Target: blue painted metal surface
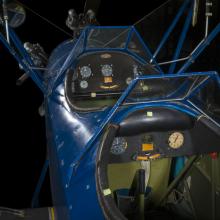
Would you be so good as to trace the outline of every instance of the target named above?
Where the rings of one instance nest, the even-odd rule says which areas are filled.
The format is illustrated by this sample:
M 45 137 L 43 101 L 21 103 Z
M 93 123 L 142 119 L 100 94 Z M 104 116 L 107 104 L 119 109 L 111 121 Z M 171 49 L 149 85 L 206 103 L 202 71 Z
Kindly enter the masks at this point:
M 207 73 L 185 73 L 181 75 L 172 74 L 163 76 L 161 75 L 149 76 L 145 76 L 137 78 L 133 81 L 122 95 L 114 107 L 100 112 L 78 113 L 70 111 L 65 107 L 67 104 L 64 97 L 62 86 L 57 88 L 59 91 L 52 96 L 58 96 L 53 99 L 60 99 L 62 104 L 59 104 L 49 97 L 48 100 L 48 116 L 52 126 L 51 132 L 56 135 L 51 137 L 54 139 L 55 145 L 51 146 L 55 150 L 58 157 L 58 161 L 62 183 L 62 187 L 64 188 L 66 199 L 66 204 L 63 206 L 68 207 L 71 219 L 74 219 L 80 216 L 82 220 L 92 216 L 95 219 L 103 219 L 102 213 L 97 198 L 95 180 L 95 160 L 96 152 L 99 142 L 98 138 L 102 133 L 104 127 L 111 121 L 118 123 L 130 113 L 140 108 L 155 106 L 164 106 L 182 111 L 195 117 L 198 117 L 202 114 L 194 108 L 190 107 L 183 102 L 176 103 L 171 101 L 167 102 L 161 100 L 155 103 L 134 104 L 128 107 L 120 107 L 123 102 L 139 80 L 169 78 L 179 78 L 197 76 L 217 77 L 216 72 L 209 72 Z M 86 206 L 86 212 L 81 208 Z
M 144 42 L 139 34 L 133 26 L 103 27 L 88 27 L 83 31 L 78 39 L 66 41 L 57 47 L 51 55 L 43 81 L 39 77 L 40 74 L 30 68 L 33 64 L 30 58 L 24 49 L 20 41 L 11 30 L 11 38 L 20 54 L 17 54 L 14 49 L 9 46 L 1 34 L 0 39 L 14 57 L 30 75 L 39 88 L 44 92 L 45 96 L 47 133 L 50 170 L 53 200 L 56 210 L 57 220 L 94 219 L 100 220 L 104 218 L 97 196 L 95 175 L 96 157 L 97 149 L 99 145 L 100 137 L 108 124 L 112 122 L 119 123 L 129 114 L 139 109 L 155 106 L 163 106 L 167 108 L 176 109 L 197 118 L 204 113 L 201 108 L 191 101 L 192 96 L 212 79 L 214 79 L 220 87 L 220 79 L 216 72 L 183 73 L 220 31 L 220 24 L 215 28 L 207 38 L 194 52 L 191 57 L 178 72 L 180 74 L 164 74 L 157 62 L 155 58 L 167 40 L 170 34 L 176 25 L 180 17 L 188 5 L 190 1 L 186 0 L 183 4 L 153 55 L 148 47 Z M 64 89 L 64 79 L 66 71 L 70 66 L 74 66 L 77 60 L 82 54 L 97 51 L 122 51 L 134 57 L 140 62 L 146 63 L 148 62 L 130 50 L 128 46 L 133 34 L 135 34 L 141 45 L 143 50 L 159 71 L 157 75 L 139 76 L 133 80 L 121 96 L 114 106 L 98 111 L 84 113 L 71 110 L 66 99 Z M 184 97 L 177 99 L 172 99 L 173 95 L 169 94 L 165 97 L 156 99 L 144 100 L 127 105 L 123 105 L 131 91 L 140 80 L 160 79 L 170 79 L 174 80 L 186 77 L 204 77 L 204 81 L 195 87 Z M 125 43 L 123 48 L 88 48 L 87 40 L 91 29 L 105 30 L 118 29 L 126 31 L 129 30 L 126 37 Z M 178 58 L 187 32 L 192 15 L 192 8 L 188 14 L 177 48 L 173 58 Z M 34 196 L 33 201 L 36 200 L 48 163 L 46 163 Z M 180 94 L 187 85 L 187 82 L 177 91 L 172 91 L 176 94 Z M 170 66 L 170 73 L 174 73 L 175 65 Z
M 123 94 L 117 103 L 113 108 L 98 112 L 82 113 L 77 113 L 69 111 L 64 106 L 67 104 L 62 93 L 62 89 L 60 86 L 57 98 L 62 100 L 63 105 L 55 103 L 52 99 L 48 99 L 48 115 L 52 128 L 51 132 L 55 135 L 52 136 L 56 145 L 51 146 L 56 152 L 58 159 L 58 163 L 60 171 L 60 177 L 62 180 L 62 186 L 65 192 L 66 200 L 65 207 L 68 207 L 71 219 L 75 219 L 80 216 L 82 220 L 91 217 L 95 219 L 103 219 L 102 213 L 98 201 L 96 193 L 95 176 L 95 158 L 99 140 L 97 137 L 101 134 L 105 125 L 112 120 L 113 121 L 118 123 L 131 112 L 145 107 L 158 106 L 165 106 L 171 108 L 178 109 L 196 117 L 198 117 L 202 114 L 194 108 L 178 103 L 159 101 L 155 103 L 148 103 L 118 108 L 131 90 L 133 86 L 137 83 L 138 79 L 135 79 L 133 82 Z M 195 73 L 185 74 L 178 76 L 174 74 L 165 77 L 172 77 L 170 78 L 189 76 L 215 76 L 215 73 L 212 72 L 208 73 Z M 161 74 L 156 76 L 140 77 L 140 79 L 153 78 L 160 78 Z M 86 212 L 81 208 L 86 206 Z M 81 159 L 79 156 L 85 155 Z M 87 147 L 91 147 L 89 151 Z M 77 163 L 79 159 L 81 163 Z
M 54 201 L 57 206 L 66 208 L 58 208 L 58 216 L 68 216 L 67 219 L 78 219 L 76 218 L 86 219 L 90 218 L 95 219 L 104 219 L 98 200 L 96 191 L 95 174 L 95 163 L 96 153 L 99 142 L 99 138 L 107 124 L 112 121 L 118 123 L 131 112 L 145 107 L 158 106 L 164 106 L 182 111 L 195 117 L 199 117 L 201 112 L 191 106 L 187 105 L 186 99 L 178 102 L 159 100 L 153 103 L 149 101 L 141 104 L 135 104 L 128 107 L 122 107 L 121 105 L 139 80 L 167 78 L 177 78 L 197 76 L 204 76 L 217 78 L 216 72 L 209 72 L 207 73 L 186 73 L 179 75 L 174 74 L 162 75 L 160 74 L 152 76 L 140 76 L 134 79 L 116 103 L 113 108 L 109 108 L 102 111 L 86 113 L 72 112 L 65 99 L 63 84 L 61 79 L 53 88 L 54 92 L 47 97 L 48 109 L 47 115 L 50 122 L 50 131 L 53 135 L 49 141 L 53 150 L 57 163 L 51 166 L 51 173 L 55 170 L 59 170 L 56 175 L 61 181 L 59 190 L 53 189 L 54 195 L 61 191 L 60 196 L 54 196 Z M 112 48 L 98 48 L 91 51 L 110 50 L 120 50 Z M 58 65 L 65 74 L 65 69 L 62 63 Z M 62 56 L 62 46 L 57 54 Z M 52 189 L 58 186 L 52 184 Z M 81 208 L 86 206 L 86 212 Z M 56 60 L 55 56 L 52 60 Z M 87 52 L 90 52 L 88 48 Z M 56 168 L 53 166 L 59 166 Z
M 90 149 L 92 147 L 93 147 L 97 139 L 99 138 L 107 124 L 111 121 L 114 116 L 114 115 L 119 108 L 134 88 L 138 81 L 142 80 L 153 79 L 157 79 L 161 78 L 161 75 L 156 75 L 152 76 L 140 76 L 134 79 L 129 85 L 115 104 L 106 115 L 104 119 L 101 121 L 100 125 L 93 136 L 92 137 L 88 142 L 85 147 L 81 152 L 75 159 L 73 162 L 74 164 L 71 169 L 69 177 L 68 184 L 69 186 L 72 177 L 74 173 L 75 170 L 75 173 L 77 169 L 79 165 L 79 164 L 85 155 Z M 183 74 L 179 76 L 174 74 L 167 75 L 162 78 L 181 78 L 187 76 L 187 77 L 192 76 L 205 76 L 216 75 L 216 73 L 214 72 L 211 72 L 207 73 L 197 73 Z

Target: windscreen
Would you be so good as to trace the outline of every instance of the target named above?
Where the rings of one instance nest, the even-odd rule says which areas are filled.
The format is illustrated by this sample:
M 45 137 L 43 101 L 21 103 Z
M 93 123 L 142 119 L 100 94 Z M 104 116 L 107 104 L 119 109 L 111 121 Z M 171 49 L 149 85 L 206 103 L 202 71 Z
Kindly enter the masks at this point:
M 135 87 L 131 92 L 126 101 L 126 102 L 133 101 L 131 102 L 152 101 L 176 101 L 174 100 L 180 101 L 186 99 L 190 96 L 193 91 L 199 88 L 200 85 L 204 83 L 210 79 L 210 75 L 189 74 L 185 74 L 181 76 L 175 75 L 169 76 L 169 75 L 161 77 L 159 76 L 153 76 L 143 80 L 139 80 Z
M 189 101 L 195 106 L 203 112 L 212 118 L 220 124 L 220 101 L 219 103 L 220 97 L 220 83 L 217 82 L 219 81 L 212 77 L 213 78 L 209 78 L 201 87 L 201 88 L 190 94 Z

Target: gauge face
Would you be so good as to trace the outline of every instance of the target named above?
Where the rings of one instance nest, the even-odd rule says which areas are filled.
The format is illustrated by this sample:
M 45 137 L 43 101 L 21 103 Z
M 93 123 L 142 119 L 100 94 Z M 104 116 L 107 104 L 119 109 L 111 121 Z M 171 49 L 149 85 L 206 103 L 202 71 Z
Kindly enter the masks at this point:
M 112 66 L 108 64 L 104 65 L 103 64 L 101 71 L 103 76 L 107 77 L 112 75 L 113 71 Z
M 92 72 L 91 68 L 88 66 L 84 66 L 80 68 L 80 73 L 83 78 L 87 78 L 91 76 Z
M 169 136 L 168 143 L 171 148 L 176 149 L 180 148 L 184 143 L 184 135 L 180 132 L 175 132 L 173 133 Z
M 127 147 L 127 143 L 125 139 L 126 138 L 120 137 L 116 137 L 114 140 L 110 151 L 111 151 L 112 154 L 119 155 L 125 152 L 125 151 Z
M 129 85 L 131 83 L 132 79 L 133 78 L 129 77 L 127 78 L 126 79 L 126 84 Z
M 80 86 L 82 89 L 86 89 L 88 86 L 88 82 L 84 80 L 80 82 Z

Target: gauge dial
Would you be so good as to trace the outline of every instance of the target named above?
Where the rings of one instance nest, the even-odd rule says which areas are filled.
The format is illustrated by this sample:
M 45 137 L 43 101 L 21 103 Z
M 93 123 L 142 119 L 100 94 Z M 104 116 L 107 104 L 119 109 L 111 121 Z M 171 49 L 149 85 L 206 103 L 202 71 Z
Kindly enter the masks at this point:
M 103 75 L 103 76 L 108 77 L 112 75 L 113 71 L 112 66 L 108 64 L 106 64 L 102 66 L 101 71 Z
M 168 139 L 168 143 L 171 148 L 176 149 L 180 148 L 184 143 L 184 135 L 180 132 L 175 132 L 171 134 Z
M 132 79 L 133 78 L 129 77 L 127 78 L 126 79 L 126 84 L 129 85 L 131 83 Z
M 112 154 L 119 155 L 125 152 L 125 151 L 127 147 L 127 143 L 125 139 L 126 138 L 120 137 L 116 137 L 114 140 L 110 151 L 111 151 Z
M 87 78 L 91 76 L 92 72 L 91 68 L 88 66 L 84 66 L 80 68 L 80 73 L 83 78 Z
M 88 86 L 88 82 L 84 80 L 80 82 L 80 86 L 82 89 L 86 89 Z

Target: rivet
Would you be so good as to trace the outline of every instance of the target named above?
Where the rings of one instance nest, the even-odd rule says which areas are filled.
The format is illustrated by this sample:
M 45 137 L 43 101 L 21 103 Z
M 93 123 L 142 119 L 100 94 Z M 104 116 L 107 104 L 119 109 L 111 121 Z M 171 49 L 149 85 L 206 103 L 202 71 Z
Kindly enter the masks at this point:
M 64 160 L 61 160 L 61 166 L 64 166 Z
M 64 141 L 60 142 L 60 143 L 57 148 L 58 150 L 64 145 Z
M 69 165 L 71 166 L 69 167 L 74 167 L 75 165 L 75 163 L 73 163 Z

